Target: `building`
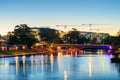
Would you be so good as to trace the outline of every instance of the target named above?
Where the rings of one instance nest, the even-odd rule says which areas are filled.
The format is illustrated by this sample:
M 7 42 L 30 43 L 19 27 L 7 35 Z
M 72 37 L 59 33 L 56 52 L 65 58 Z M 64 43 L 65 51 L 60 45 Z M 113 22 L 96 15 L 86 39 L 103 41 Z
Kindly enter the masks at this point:
M 102 33 L 90 32 L 80 31 L 81 35 L 92 40 L 95 39 L 97 40 L 97 43 L 101 43 L 103 39 L 104 39 L 109 36 L 111 36 L 107 33 Z

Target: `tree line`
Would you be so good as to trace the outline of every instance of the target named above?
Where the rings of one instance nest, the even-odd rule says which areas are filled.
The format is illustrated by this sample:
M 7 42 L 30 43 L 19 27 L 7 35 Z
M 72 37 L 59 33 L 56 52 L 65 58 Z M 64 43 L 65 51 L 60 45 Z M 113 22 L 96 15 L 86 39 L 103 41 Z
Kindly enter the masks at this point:
M 40 43 L 38 42 L 43 41 L 47 43 L 48 44 L 65 44 L 63 43 L 70 44 L 84 44 L 93 43 L 91 44 L 95 43 L 93 44 L 97 43 L 95 38 L 91 40 L 90 38 L 86 38 L 86 37 L 81 35 L 80 31 L 76 30 L 76 29 L 72 31 L 70 31 L 67 33 L 61 36 L 62 35 L 60 34 L 65 32 L 60 32 L 60 31 L 55 29 L 45 28 L 43 32 L 37 33 L 36 32 L 31 30 L 31 29 L 28 25 L 24 24 L 20 24 L 20 25 L 15 26 L 14 31 L 10 32 L 9 31 L 7 35 L 8 37 L 8 44 L 15 45 L 28 45 L 26 46 L 30 48 L 33 44 L 38 43 Z M 119 31 L 117 36 L 109 36 L 103 39 L 101 43 L 113 45 L 120 47 L 120 31 Z M 36 36 L 40 36 L 40 40 L 40 41 L 37 39 Z M 1 35 L 0 37 L 1 39 Z

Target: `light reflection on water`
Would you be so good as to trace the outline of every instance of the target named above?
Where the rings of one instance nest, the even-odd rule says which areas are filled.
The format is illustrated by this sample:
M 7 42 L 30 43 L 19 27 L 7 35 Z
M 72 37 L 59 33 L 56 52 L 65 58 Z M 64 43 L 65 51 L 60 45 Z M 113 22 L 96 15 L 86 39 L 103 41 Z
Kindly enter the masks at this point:
M 63 55 L 60 51 L 57 56 L 54 56 L 52 53 L 50 56 L 46 55 L 36 55 L 34 56 L 32 55 L 28 57 L 24 56 L 20 57 L 14 57 L 4 58 L 0 58 L 0 80 L 120 80 L 120 64 L 118 63 L 111 63 L 110 60 L 110 56 L 108 55 L 94 55 L 90 54 L 84 55 L 80 55 L 76 53 L 74 54 L 76 55 L 71 55 L 74 53 L 72 53 L 69 55 Z

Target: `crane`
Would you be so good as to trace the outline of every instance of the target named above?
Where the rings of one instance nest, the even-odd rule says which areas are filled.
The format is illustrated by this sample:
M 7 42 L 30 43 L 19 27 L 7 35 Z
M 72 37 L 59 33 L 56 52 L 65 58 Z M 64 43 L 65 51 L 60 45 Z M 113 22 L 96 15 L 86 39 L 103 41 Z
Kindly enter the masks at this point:
M 55 25 L 58 27 L 64 27 L 64 30 L 68 28 L 69 27 L 81 27 L 81 25 Z M 71 28 L 74 30 L 76 30 L 76 28 Z
M 99 31 L 101 30 L 97 28 L 98 29 L 93 29 L 92 26 L 97 25 L 97 26 L 102 25 L 112 25 L 110 24 L 82 24 L 82 26 L 88 26 L 89 27 L 89 31 L 92 32 L 92 30 L 96 30 L 98 34 L 98 30 Z M 107 30 L 108 30 L 108 29 L 107 28 Z
M 97 32 L 101 29 L 93 29 L 92 26 L 95 25 L 107 25 L 105 24 L 82 24 L 82 26 L 88 26 L 91 33 L 92 30 L 96 30 Z
M 97 28 L 98 29 L 93 29 L 92 26 L 95 25 L 108 25 L 106 24 L 82 24 L 80 25 L 55 25 L 58 27 L 64 27 L 64 30 L 68 28 L 69 27 L 77 27 L 88 26 L 89 27 L 89 31 L 92 32 L 92 30 L 96 30 L 98 34 L 98 32 L 101 30 Z M 72 28 L 74 30 L 78 30 L 76 28 Z

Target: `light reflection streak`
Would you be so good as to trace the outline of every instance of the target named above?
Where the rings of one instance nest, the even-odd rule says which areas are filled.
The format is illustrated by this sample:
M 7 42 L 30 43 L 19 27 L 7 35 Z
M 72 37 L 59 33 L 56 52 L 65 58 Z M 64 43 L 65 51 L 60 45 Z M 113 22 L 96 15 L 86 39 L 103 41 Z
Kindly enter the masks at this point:
M 44 63 L 48 63 L 48 55 L 45 55 L 44 59 Z M 47 65 L 44 65 L 44 67 L 47 67 Z
M 68 71 L 64 70 L 64 80 L 67 80 L 68 75 L 67 77 L 67 72 Z
M 36 69 L 37 72 L 38 70 L 38 60 L 36 55 L 35 59 L 36 57 L 35 61 Z
M 30 56 L 31 62 L 31 71 L 33 71 L 33 57 L 34 59 L 33 55 Z
M 75 54 L 77 58 L 77 50 L 75 53 Z
M 98 55 L 102 55 L 103 54 L 103 50 L 102 49 L 98 49 L 98 53 L 97 51 Z
M 60 64 L 62 53 L 60 52 L 58 52 L 58 59 L 57 57 L 58 65 L 58 71 L 60 71 L 60 67 L 61 63 Z
M 44 71 L 44 57 L 45 56 L 41 55 L 41 61 L 42 67 L 42 71 Z
M 100 64 L 102 67 L 103 72 L 105 69 L 105 65 L 103 61 L 104 60 L 102 55 L 99 56 Z
M 50 58 L 51 70 L 53 72 L 54 61 L 54 57 L 52 53 L 50 56 Z
M 70 51 L 72 57 L 73 53 L 71 50 L 71 53 Z
M 18 75 L 18 69 L 19 65 L 18 58 L 20 57 L 16 56 L 15 58 L 16 68 L 16 75 Z
M 4 64 L 4 57 L 2 57 L 2 64 Z
M 88 63 L 89 74 L 89 77 L 92 77 L 92 55 L 90 53 Z
M 89 71 L 89 77 L 92 77 L 92 64 L 90 63 L 88 63 Z
M 22 56 L 23 66 L 23 73 L 25 76 L 25 62 L 26 56 Z

